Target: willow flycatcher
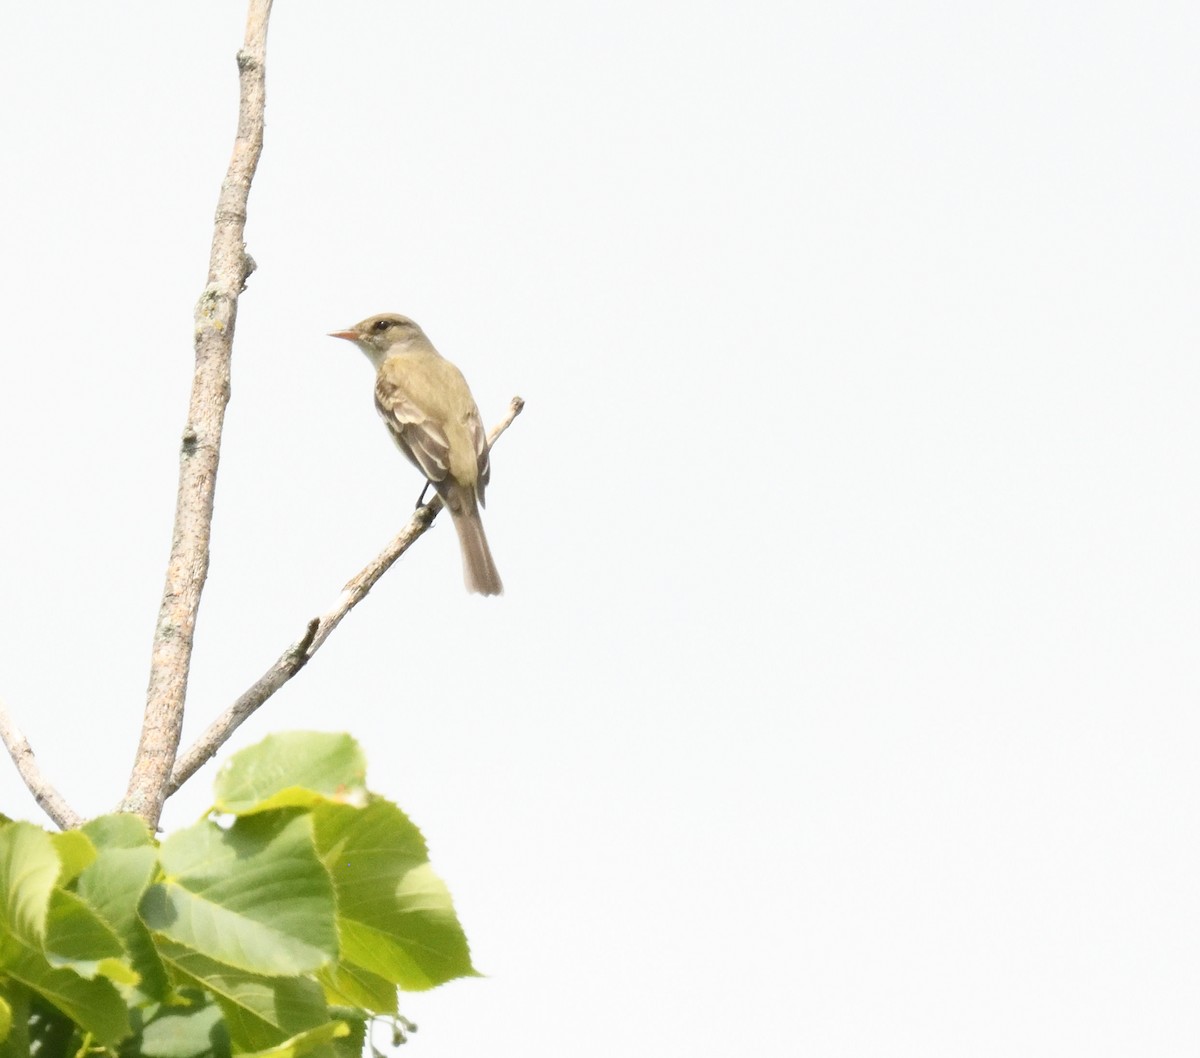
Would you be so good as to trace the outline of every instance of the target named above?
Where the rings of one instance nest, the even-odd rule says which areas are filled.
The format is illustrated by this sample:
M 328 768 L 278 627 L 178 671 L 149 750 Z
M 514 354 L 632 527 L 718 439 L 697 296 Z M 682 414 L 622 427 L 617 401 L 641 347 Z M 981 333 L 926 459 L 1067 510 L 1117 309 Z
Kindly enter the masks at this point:
M 415 321 L 396 314 L 380 314 L 330 335 L 354 342 L 376 368 L 375 403 L 398 448 L 418 467 L 435 489 L 452 517 L 461 548 L 467 590 L 489 596 L 503 592 L 502 584 L 490 552 L 479 513 L 490 472 L 487 436 L 477 407 L 462 372 L 439 354 Z

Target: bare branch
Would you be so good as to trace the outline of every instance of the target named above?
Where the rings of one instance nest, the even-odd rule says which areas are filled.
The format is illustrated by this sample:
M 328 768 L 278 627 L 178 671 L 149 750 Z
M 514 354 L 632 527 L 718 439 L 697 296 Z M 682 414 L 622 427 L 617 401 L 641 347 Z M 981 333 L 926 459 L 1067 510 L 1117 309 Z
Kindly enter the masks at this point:
M 59 793 L 43 776 L 32 749 L 24 735 L 16 726 L 4 702 L 0 699 L 0 737 L 13 760 L 18 772 L 38 804 L 61 829 L 66 830 L 79 826 L 83 821 L 70 807 Z
M 427 530 L 442 507 L 441 498 L 435 497 L 430 503 L 416 509 L 409 521 L 379 555 L 346 584 L 334 605 L 323 615 L 310 621 L 302 637 L 286 649 L 272 667 L 231 705 L 177 761 L 170 778 L 168 796 L 172 794 L 215 754 L 239 726 L 299 671 L 315 653 L 350 610 L 361 601 L 389 568 Z M 514 396 L 504 417 L 489 435 L 489 446 L 493 445 L 523 409 L 524 400 Z
M 209 563 L 209 541 L 224 415 L 230 392 L 230 366 L 238 297 L 254 264 L 245 252 L 244 231 L 250 186 L 262 151 L 265 98 L 265 47 L 271 0 L 250 0 L 245 42 L 238 56 L 240 99 L 237 133 L 233 153 L 217 205 L 207 284 L 197 304 L 195 314 L 195 372 L 187 422 L 183 433 L 175 523 L 162 603 L 154 637 L 151 668 L 143 726 L 123 809 L 139 815 L 156 828 L 179 744 L 197 613 Z

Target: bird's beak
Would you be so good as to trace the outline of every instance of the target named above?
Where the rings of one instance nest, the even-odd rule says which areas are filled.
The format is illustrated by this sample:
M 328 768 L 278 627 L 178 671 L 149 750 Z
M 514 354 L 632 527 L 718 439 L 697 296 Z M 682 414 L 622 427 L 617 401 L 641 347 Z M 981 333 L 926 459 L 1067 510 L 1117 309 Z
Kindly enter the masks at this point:
M 360 337 L 357 331 L 351 330 L 342 330 L 344 331 L 330 332 L 328 336 L 335 337 L 351 341 L 355 341 Z

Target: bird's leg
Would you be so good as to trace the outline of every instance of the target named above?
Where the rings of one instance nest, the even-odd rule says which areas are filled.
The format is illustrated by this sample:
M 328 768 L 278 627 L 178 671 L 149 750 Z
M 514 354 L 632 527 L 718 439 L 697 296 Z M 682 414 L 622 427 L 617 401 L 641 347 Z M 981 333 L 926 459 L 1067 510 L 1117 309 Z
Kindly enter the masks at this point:
M 425 496 L 432 483 L 427 479 L 416 504 L 416 509 L 425 506 Z

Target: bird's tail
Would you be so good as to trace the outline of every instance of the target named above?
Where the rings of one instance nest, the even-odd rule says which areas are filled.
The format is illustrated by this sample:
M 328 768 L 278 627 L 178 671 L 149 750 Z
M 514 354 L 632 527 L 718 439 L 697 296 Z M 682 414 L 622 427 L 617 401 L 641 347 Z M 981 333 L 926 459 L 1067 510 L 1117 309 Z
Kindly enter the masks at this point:
M 485 595 L 496 595 L 502 593 L 503 586 L 490 551 L 474 494 L 464 492 L 461 503 L 454 505 L 450 510 L 461 548 L 465 583 L 469 591 Z

